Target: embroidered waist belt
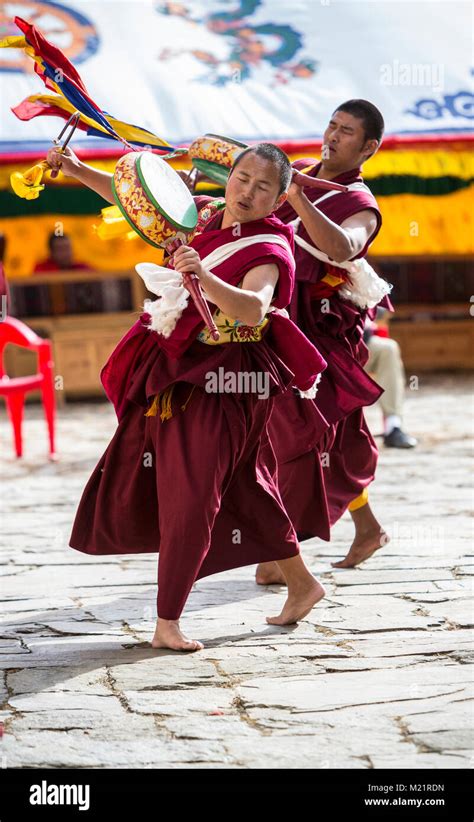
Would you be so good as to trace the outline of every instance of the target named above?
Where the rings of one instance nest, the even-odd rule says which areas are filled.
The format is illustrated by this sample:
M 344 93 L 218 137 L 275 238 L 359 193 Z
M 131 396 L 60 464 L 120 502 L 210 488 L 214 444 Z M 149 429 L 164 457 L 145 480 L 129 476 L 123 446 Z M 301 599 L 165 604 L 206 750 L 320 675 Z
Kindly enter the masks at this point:
M 199 341 L 209 345 L 215 345 L 232 342 L 257 342 L 262 339 L 264 332 L 269 323 L 269 318 L 265 317 L 261 323 L 256 326 L 248 326 L 224 314 L 218 308 L 214 313 L 214 318 L 219 334 L 219 340 L 213 340 L 206 326 L 195 338 Z M 173 414 L 172 404 L 174 397 L 175 383 L 154 396 L 150 406 L 144 416 L 159 416 L 162 422 L 172 418 Z M 180 406 L 181 411 L 185 411 L 196 386 L 193 386 L 184 404 Z
M 244 343 L 245 342 L 257 342 L 261 340 L 265 329 L 269 322 L 269 318 L 265 317 L 261 323 L 255 326 L 249 326 L 244 324 L 240 321 L 234 319 L 217 309 L 214 313 L 214 320 L 219 332 L 219 339 L 213 340 L 207 327 L 203 328 L 195 338 L 199 341 L 209 345 L 217 345 L 225 343 L 234 342 Z

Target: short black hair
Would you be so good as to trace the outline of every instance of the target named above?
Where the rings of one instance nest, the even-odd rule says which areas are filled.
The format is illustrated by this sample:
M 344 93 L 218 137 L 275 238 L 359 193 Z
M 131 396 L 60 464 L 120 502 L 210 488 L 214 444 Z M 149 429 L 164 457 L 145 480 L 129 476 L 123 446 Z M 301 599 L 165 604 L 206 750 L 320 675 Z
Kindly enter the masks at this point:
M 385 126 L 383 116 L 377 107 L 372 103 L 363 99 L 351 99 L 340 105 L 335 109 L 334 113 L 340 111 L 348 113 L 357 118 L 362 120 L 366 140 L 376 139 L 379 144 L 382 139 Z
M 48 247 L 50 252 L 52 251 L 54 243 L 57 239 L 62 239 L 64 238 L 69 239 L 69 235 L 65 234 L 56 234 L 54 231 L 49 234 L 48 239 Z
M 287 191 L 290 185 L 293 171 L 289 158 L 279 147 L 272 143 L 262 142 L 244 149 L 237 157 L 233 163 L 231 171 L 235 169 L 244 156 L 253 153 L 262 158 L 277 165 L 280 181 L 280 188 L 278 196 Z

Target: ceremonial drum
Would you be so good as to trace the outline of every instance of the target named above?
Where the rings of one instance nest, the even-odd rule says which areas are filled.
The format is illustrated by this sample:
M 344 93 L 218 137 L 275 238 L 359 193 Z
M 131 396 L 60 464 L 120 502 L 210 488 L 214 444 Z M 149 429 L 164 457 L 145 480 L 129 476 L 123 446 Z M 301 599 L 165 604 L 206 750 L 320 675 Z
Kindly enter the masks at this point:
M 147 242 L 156 247 L 166 248 L 177 240 L 186 244 L 196 227 L 198 215 L 194 200 L 188 188 L 173 168 L 165 161 L 158 156 L 148 151 L 127 153 L 118 160 L 113 177 L 113 193 L 119 209 L 132 228 Z
M 188 152 L 194 166 L 202 173 L 214 181 L 222 185 L 226 184 L 230 168 L 231 168 L 236 157 L 248 146 L 244 143 L 222 136 L 214 134 L 207 134 L 202 137 L 197 139 L 190 145 Z
M 192 195 L 177 173 L 160 157 L 149 152 L 130 152 L 118 160 L 113 177 L 113 193 L 119 209 L 132 228 L 147 242 L 172 254 L 180 245 L 189 242 L 197 224 L 198 212 Z M 149 289 L 161 298 L 149 305 L 156 322 L 154 328 L 167 336 L 172 332 L 187 303 L 179 293 L 181 284 L 191 295 L 198 311 L 214 340 L 220 336 L 200 287 L 199 280 L 195 273 L 177 274 L 168 268 L 152 265 L 144 263 L 136 265 L 136 269 Z M 171 321 L 169 315 L 172 307 L 174 313 Z M 164 299 L 165 291 L 169 300 Z

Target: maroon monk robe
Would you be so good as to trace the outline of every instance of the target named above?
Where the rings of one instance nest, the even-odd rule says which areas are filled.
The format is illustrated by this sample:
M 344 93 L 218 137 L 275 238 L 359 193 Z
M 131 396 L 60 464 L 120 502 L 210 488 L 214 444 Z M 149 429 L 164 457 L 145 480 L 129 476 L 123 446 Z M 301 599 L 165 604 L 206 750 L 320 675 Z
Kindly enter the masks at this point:
M 274 396 L 296 382 L 304 390 L 325 367 L 325 361 L 294 325 L 282 316 L 271 317 L 259 342 L 233 342 L 211 346 L 195 338 L 204 325 L 191 300 L 168 339 L 147 328 L 145 313 L 119 343 L 100 373 L 106 394 L 115 407 L 120 424 L 86 485 L 75 519 L 70 542 L 72 548 L 90 554 L 113 554 L 159 552 L 157 613 L 164 619 L 178 619 L 195 580 L 227 569 L 295 556 L 300 552 L 296 534 L 283 506 L 276 482 L 276 462 L 268 442 L 267 427 Z M 287 238 L 290 249 L 265 241 L 243 249 L 212 271 L 227 282 L 237 286 L 247 271 L 262 263 L 276 263 L 280 272 L 273 304 L 280 309 L 289 303 L 294 282 L 293 231 L 273 217 L 241 225 L 242 237 L 269 232 Z M 218 374 L 221 367 L 229 375 L 253 373 L 267 376 L 270 396 L 266 399 L 238 388 L 234 393 L 207 393 L 208 373 Z M 222 215 L 216 215 L 190 243 L 202 258 L 222 244 L 235 240 L 232 228 L 220 229 Z M 151 399 L 159 394 L 162 414 L 144 416 Z
M 320 383 L 317 397 L 312 403 L 331 427 L 318 439 L 320 429 L 311 423 L 311 409 L 293 393 L 276 398 L 269 430 L 279 467 L 279 485 L 283 500 L 297 530 L 308 535 L 329 539 L 329 533 L 321 528 L 321 501 L 326 493 L 331 525 L 343 514 L 349 504 L 374 478 L 378 452 L 377 447 L 364 419 L 363 407 L 374 403 L 383 391 L 363 369 L 369 353 L 363 339 L 364 320 L 367 312 L 337 295 L 338 291 L 321 281 L 328 272 L 327 265 L 296 244 L 296 283 L 289 314 L 309 339 L 318 347 L 328 364 Z M 381 216 L 376 200 L 370 192 L 352 191 L 327 197 L 316 206 L 337 225 L 359 211 L 370 209 L 377 215 L 377 226 L 369 242 L 354 259 L 364 256 L 381 228 Z M 347 184 L 362 181 L 359 167 L 333 178 L 336 183 Z M 321 164 L 312 159 L 302 159 L 293 164 L 300 170 L 314 166 L 308 173 L 315 178 Z M 286 224 L 298 216 L 287 201 L 278 211 L 278 215 Z M 311 201 L 317 200 L 324 192 L 306 188 L 305 192 Z M 304 240 L 313 243 L 302 223 L 298 232 Z M 330 272 L 337 276 L 345 276 L 344 271 L 336 268 Z M 322 452 L 326 456 L 324 469 L 321 465 Z M 383 303 L 392 307 L 387 298 Z

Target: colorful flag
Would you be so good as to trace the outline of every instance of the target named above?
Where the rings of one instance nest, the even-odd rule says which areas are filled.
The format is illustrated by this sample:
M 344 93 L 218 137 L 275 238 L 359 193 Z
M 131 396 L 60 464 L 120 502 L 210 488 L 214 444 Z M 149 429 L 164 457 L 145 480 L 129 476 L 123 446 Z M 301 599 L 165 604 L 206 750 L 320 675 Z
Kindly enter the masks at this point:
M 167 141 L 140 127 L 117 120 L 99 107 L 97 103 L 90 97 L 78 72 L 61 50 L 48 41 L 35 26 L 17 16 L 13 20 L 25 36 L 9 36 L 0 41 L 0 48 L 22 48 L 35 62 L 35 71 L 49 90 L 57 92 L 59 96 L 41 95 L 28 97 L 12 110 L 20 120 L 29 120 L 36 116 L 53 115 L 67 120 L 72 112 L 77 111 L 81 114 L 78 127 L 90 134 L 118 140 L 133 151 L 135 145 L 142 146 L 149 145 L 158 150 L 169 152 L 175 149 Z

